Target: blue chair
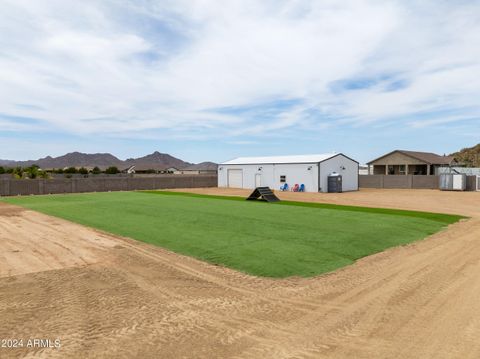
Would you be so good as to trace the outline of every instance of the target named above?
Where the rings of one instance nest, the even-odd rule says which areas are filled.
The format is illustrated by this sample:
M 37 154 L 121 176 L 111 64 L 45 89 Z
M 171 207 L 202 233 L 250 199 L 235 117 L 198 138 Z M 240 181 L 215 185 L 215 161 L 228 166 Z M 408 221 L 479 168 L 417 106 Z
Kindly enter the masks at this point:
M 284 183 L 280 188 L 281 191 L 288 191 L 289 189 L 289 187 L 287 183 Z
M 301 184 L 298 190 L 300 192 L 305 192 L 305 185 L 303 184 Z

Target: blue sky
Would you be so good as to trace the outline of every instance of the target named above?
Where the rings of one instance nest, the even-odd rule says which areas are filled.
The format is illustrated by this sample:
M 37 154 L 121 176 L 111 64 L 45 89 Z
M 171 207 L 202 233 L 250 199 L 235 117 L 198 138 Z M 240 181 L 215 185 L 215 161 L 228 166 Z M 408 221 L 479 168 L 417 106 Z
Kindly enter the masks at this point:
M 363 163 L 395 148 L 446 153 L 480 142 L 480 2 L 347 0 L 341 2 L 330 0 L 228 0 L 220 2 L 212 0 L 119 1 L 107 0 L 68 1 L 62 0 L 0 0 L 0 158 L 17 160 L 59 155 L 72 151 L 112 153 L 121 158 L 140 156 L 158 150 L 192 162 L 225 160 L 238 156 L 343 152 Z

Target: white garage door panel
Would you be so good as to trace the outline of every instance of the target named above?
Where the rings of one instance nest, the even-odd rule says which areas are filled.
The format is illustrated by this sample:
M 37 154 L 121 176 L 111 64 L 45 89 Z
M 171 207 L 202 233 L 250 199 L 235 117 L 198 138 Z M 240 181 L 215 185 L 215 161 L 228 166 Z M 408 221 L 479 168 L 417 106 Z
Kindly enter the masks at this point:
M 235 188 L 243 188 L 243 171 L 240 169 L 229 169 L 228 172 L 228 187 Z

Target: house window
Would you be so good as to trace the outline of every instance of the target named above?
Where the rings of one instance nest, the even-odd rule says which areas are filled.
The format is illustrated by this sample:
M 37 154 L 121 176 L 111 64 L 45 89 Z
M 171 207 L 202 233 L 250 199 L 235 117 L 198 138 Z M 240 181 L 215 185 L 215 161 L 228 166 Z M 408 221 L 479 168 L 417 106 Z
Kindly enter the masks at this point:
M 389 175 L 393 175 L 395 174 L 394 167 L 393 165 L 388 165 L 388 173 Z
M 285 175 L 281 175 L 280 177 L 280 181 L 281 183 L 285 183 L 286 181 L 286 176 Z
M 403 165 L 399 165 L 399 173 L 404 175 L 406 173 L 405 168 L 407 166 Z

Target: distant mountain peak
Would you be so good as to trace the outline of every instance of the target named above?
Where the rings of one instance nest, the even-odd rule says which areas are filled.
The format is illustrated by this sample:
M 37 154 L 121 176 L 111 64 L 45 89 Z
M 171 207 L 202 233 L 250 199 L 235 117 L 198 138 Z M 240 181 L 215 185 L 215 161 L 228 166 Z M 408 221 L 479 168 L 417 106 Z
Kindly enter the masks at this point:
M 174 157 L 169 154 L 158 152 L 160 151 L 156 151 L 152 153 L 138 158 L 133 159 L 129 159 L 125 161 L 126 165 L 135 165 L 137 170 L 146 170 L 148 169 L 161 170 L 172 167 L 179 169 L 184 168 L 191 164 L 180 159 Z
M 123 169 L 135 165 L 137 170 L 146 169 L 161 170 L 173 167 L 178 169 L 182 169 L 192 165 L 191 163 L 182 160 L 165 153 L 155 151 L 142 157 L 134 158 L 129 158 L 123 161 L 109 153 L 95 153 L 91 154 L 74 151 L 61 156 L 55 157 L 47 156 L 38 160 L 18 161 L 0 160 L 0 165 L 11 167 L 18 166 L 27 167 L 35 164 L 44 169 L 62 168 L 69 167 L 81 167 L 92 168 L 96 166 L 102 169 L 113 166 Z

